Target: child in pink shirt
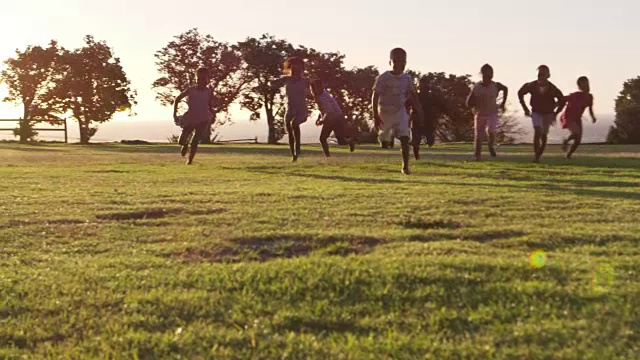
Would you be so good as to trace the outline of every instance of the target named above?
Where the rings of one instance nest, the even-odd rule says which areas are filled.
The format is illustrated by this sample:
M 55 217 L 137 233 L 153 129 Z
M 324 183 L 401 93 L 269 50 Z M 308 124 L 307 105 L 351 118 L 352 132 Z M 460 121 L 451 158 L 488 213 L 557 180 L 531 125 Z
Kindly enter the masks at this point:
M 566 156 L 569 160 L 575 151 L 576 151 L 582 140 L 583 129 L 582 118 L 584 112 L 588 107 L 593 123 L 597 122 L 593 110 L 593 96 L 590 92 L 590 86 L 588 78 L 583 76 L 578 79 L 577 84 L 580 91 L 570 94 L 566 99 L 567 106 L 561 118 L 562 127 L 569 130 L 572 134 L 563 141 L 563 149 L 566 153 Z M 570 149 L 568 145 L 571 140 L 574 140 Z

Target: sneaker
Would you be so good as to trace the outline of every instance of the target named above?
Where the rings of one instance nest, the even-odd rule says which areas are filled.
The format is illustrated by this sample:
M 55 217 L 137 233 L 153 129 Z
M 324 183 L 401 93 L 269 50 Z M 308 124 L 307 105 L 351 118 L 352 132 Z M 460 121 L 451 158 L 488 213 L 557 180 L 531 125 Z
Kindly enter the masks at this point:
M 490 156 L 495 158 L 496 156 L 497 158 L 497 154 L 495 150 L 496 149 L 491 148 L 489 149 L 490 155 Z
M 352 142 L 349 145 L 350 151 L 352 154 L 355 150 L 355 144 L 356 143 Z
M 402 172 L 402 174 L 406 175 L 410 175 L 411 173 L 409 169 L 409 167 L 403 167 Z
M 181 151 L 181 156 L 184 157 L 187 155 L 188 151 L 188 145 L 183 145 Z
M 298 157 L 297 153 L 296 155 L 293 155 L 292 158 L 292 163 L 293 163 L 297 162 L 298 158 Z

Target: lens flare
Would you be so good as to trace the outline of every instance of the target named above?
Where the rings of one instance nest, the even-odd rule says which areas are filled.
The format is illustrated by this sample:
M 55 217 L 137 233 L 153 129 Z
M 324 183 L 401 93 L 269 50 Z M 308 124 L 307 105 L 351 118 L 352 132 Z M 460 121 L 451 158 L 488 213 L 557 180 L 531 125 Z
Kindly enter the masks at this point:
M 530 255 L 529 259 L 529 263 L 532 268 L 539 269 L 545 266 L 545 265 L 547 261 L 547 256 L 544 251 L 545 250 L 536 250 Z
M 608 264 L 604 264 L 599 266 L 594 272 L 593 278 L 593 282 L 594 290 L 598 293 L 604 293 L 610 291 L 613 286 L 614 282 L 614 274 L 615 276 L 614 268 Z

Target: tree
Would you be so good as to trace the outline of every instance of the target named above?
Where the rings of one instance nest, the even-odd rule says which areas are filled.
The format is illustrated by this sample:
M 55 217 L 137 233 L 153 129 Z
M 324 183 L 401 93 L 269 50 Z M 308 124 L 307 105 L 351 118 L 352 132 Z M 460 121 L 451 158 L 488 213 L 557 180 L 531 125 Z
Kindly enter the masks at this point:
M 640 144 L 640 77 L 628 80 L 623 84 L 623 88 L 616 100 L 615 104 L 616 118 L 614 124 L 610 129 L 608 134 L 607 141 L 611 143 L 632 144 Z
M 474 137 L 473 130 L 473 115 L 466 105 L 466 99 L 469 93 L 472 82 L 469 75 L 461 76 L 450 74 L 432 72 L 424 75 L 421 79 L 421 83 L 428 88 L 430 102 L 433 105 L 428 109 L 424 109 L 425 114 L 430 113 L 436 120 L 436 134 L 439 139 L 444 142 L 472 141 Z
M 377 141 L 377 137 L 373 130 L 373 119 L 371 106 L 371 102 L 374 82 L 380 72 L 373 66 L 369 66 L 362 68 L 355 68 L 344 71 L 344 87 L 342 91 L 344 101 L 341 105 L 346 117 L 355 124 L 356 124 L 360 132 L 371 136 L 365 136 L 372 141 Z
M 210 70 L 211 85 L 215 93 L 214 115 L 227 114 L 224 119 L 214 119 L 213 128 L 222 125 L 228 121 L 228 108 L 238 97 L 247 82 L 241 71 L 243 66 L 242 57 L 238 47 L 224 42 L 217 41 L 210 35 L 203 35 L 195 28 L 177 36 L 155 54 L 158 71 L 162 76 L 155 81 L 152 86 L 156 91 L 158 100 L 164 106 L 172 106 L 175 98 L 183 91 L 194 83 L 195 70 L 203 66 Z M 205 138 L 207 143 L 211 141 L 211 128 L 209 132 Z
M 55 41 L 51 41 L 48 47 L 30 46 L 24 51 L 16 50 L 16 56 L 5 61 L 6 68 L 0 74 L 0 81 L 8 85 L 9 94 L 2 101 L 17 104 L 22 104 L 23 114 L 18 127 L 14 134 L 19 137 L 21 143 L 24 143 L 38 135 L 33 129 L 33 125 L 39 121 L 56 118 L 52 113 L 52 108 L 45 96 L 56 84 L 60 77 L 57 64 L 62 50 Z
M 261 112 L 263 108 L 267 119 L 268 129 L 268 144 L 276 144 L 285 134 L 283 117 L 284 111 L 284 97 L 282 91 L 271 88 L 270 81 L 282 76 L 282 66 L 285 59 L 294 52 L 294 48 L 287 40 L 276 39 L 273 35 L 265 34 L 258 38 L 248 38 L 237 45 L 242 55 L 245 65 L 245 75 L 250 81 L 242 94 L 241 101 L 241 106 L 251 112 L 250 120 L 255 121 L 261 118 Z
M 92 36 L 85 36 L 85 47 L 70 51 L 64 51 L 60 58 L 58 70 L 62 77 L 51 90 L 44 96 L 58 114 L 69 114 L 79 123 L 80 137 L 80 142 L 85 145 L 97 131 L 97 127 L 91 127 L 95 123 L 102 123 L 111 120 L 115 112 L 130 111 L 135 103 L 135 92 L 131 90 L 129 82 L 118 58 L 114 57 L 112 51 L 105 42 L 96 42 Z

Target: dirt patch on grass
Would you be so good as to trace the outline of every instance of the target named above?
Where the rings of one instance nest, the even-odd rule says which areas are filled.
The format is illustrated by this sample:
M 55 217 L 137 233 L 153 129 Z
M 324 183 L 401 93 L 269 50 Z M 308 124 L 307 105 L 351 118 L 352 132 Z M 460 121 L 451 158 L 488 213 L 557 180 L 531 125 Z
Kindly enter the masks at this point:
M 441 229 L 458 229 L 464 226 L 462 223 L 450 220 L 444 219 L 433 219 L 417 218 L 412 217 L 404 219 L 400 222 L 400 226 L 407 229 L 420 229 L 424 230 Z
M 491 230 L 489 231 L 478 231 L 466 233 L 448 233 L 440 232 L 410 235 L 409 241 L 418 242 L 458 241 L 471 241 L 481 243 L 486 243 L 499 240 L 506 240 L 523 236 L 525 236 L 527 233 L 523 231 L 513 230 Z
M 99 170 L 87 171 L 87 173 L 104 173 L 108 174 L 110 173 L 117 174 L 128 173 L 131 171 L 121 170 L 107 169 L 105 170 Z
M 87 224 L 91 223 L 87 220 L 77 219 L 56 219 L 34 220 L 30 220 L 10 220 L 5 224 L 0 226 L 0 228 L 8 228 L 29 226 L 36 225 L 44 226 L 63 225 L 72 225 Z
M 198 248 L 193 247 L 171 254 L 173 256 L 189 262 L 235 263 L 248 261 L 261 262 L 284 258 L 286 259 L 307 256 L 313 252 L 335 256 L 347 256 L 353 254 L 361 254 L 369 252 L 376 246 L 384 242 L 384 240 L 372 237 L 347 235 L 343 236 L 317 237 L 310 235 L 275 235 L 271 236 L 234 238 L 221 245 Z
M 205 215 L 218 214 L 223 212 L 226 210 L 221 208 L 201 209 L 194 209 L 174 208 L 170 209 L 154 208 L 156 209 L 152 209 L 124 212 L 115 212 L 96 215 L 96 219 L 104 221 L 114 221 L 118 222 L 122 221 L 163 219 L 168 216 L 173 216 L 181 214 L 194 215 Z
M 159 219 L 163 218 L 173 212 L 175 210 L 157 209 L 151 209 L 147 210 L 136 211 L 126 212 L 118 212 L 95 215 L 98 220 L 109 221 L 121 221 L 134 220 L 155 219 Z

